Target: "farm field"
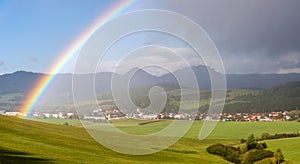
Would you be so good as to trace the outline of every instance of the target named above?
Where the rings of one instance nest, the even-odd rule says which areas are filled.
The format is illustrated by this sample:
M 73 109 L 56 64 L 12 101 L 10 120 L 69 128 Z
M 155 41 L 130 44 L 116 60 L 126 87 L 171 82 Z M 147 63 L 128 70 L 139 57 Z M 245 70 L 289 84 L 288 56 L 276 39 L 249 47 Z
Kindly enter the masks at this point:
M 294 164 L 296 164 L 300 163 L 299 151 L 300 149 L 300 137 L 296 137 L 298 138 L 289 138 L 274 140 L 267 140 L 266 142 L 270 148 L 269 149 L 273 151 L 276 151 L 276 148 L 279 147 L 281 148 L 282 152 L 287 160 L 293 161 Z
M 82 127 L 60 125 L 62 122 L 46 119 L 47 123 L 40 122 L 10 117 L 0 116 L 0 160 L 8 162 L 12 161 L 16 162 L 20 161 L 29 163 L 34 162 L 75 163 L 75 162 L 86 163 L 179 163 L 229 163 L 220 157 L 208 154 L 205 149 L 212 144 L 218 143 L 227 144 L 239 144 L 239 140 L 253 134 L 260 136 L 262 132 L 267 132 L 271 134 L 280 133 L 285 133 L 300 132 L 299 122 L 219 122 L 216 128 L 207 139 L 199 141 L 197 138 L 203 122 L 196 120 L 186 135 L 175 144 L 169 148 L 160 152 L 150 155 L 136 156 L 120 154 L 110 150 L 102 146 L 92 139 Z M 137 134 L 147 134 L 155 132 L 162 129 L 170 123 L 170 120 L 139 125 L 143 120 L 118 120 L 111 122 L 120 129 L 127 132 Z M 299 138 L 290 138 L 288 139 L 270 140 L 266 141 L 270 149 L 274 151 L 278 148 L 281 148 L 284 154 L 287 159 L 296 163 L 300 163 L 300 157 L 295 154 L 300 149 Z
M 67 123 L 68 125 L 75 126 L 81 126 L 81 123 L 79 119 L 60 119 L 44 118 L 29 117 L 25 118 L 29 120 L 41 122 L 54 124 L 63 125 Z
M 255 136 L 259 136 L 263 133 L 275 134 L 276 133 L 289 133 L 300 132 L 300 123 L 295 121 L 277 122 L 223 122 L 218 122 L 216 128 L 212 132 L 208 138 L 213 139 L 239 139 L 248 137 L 250 134 L 254 134 Z M 125 120 L 113 120 L 112 123 L 121 130 L 129 133 L 136 134 L 148 134 L 156 132 L 162 129 L 168 125 L 172 120 L 164 120 L 143 125 L 144 126 L 137 126 L 143 122 L 148 122 L 148 120 L 141 120 L 127 119 Z M 56 124 L 62 125 L 66 123 L 73 126 L 82 126 L 80 120 L 76 119 L 70 120 L 72 119 L 61 119 L 39 118 L 28 118 L 31 120 L 43 122 L 47 123 Z M 194 121 L 194 122 L 190 129 L 186 134 L 185 137 L 190 138 L 198 138 L 199 132 L 203 124 L 203 121 Z M 94 125 L 98 125 L 100 124 L 95 124 L 89 121 L 85 121 L 86 124 Z

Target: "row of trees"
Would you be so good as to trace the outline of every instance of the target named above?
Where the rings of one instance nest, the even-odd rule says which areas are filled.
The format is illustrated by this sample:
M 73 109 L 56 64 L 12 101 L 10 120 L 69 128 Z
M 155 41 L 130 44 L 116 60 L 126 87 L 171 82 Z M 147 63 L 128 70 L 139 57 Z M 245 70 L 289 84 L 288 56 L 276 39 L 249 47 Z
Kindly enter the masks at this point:
M 253 138 L 250 138 L 256 141 L 260 141 L 273 139 L 288 138 L 296 137 L 300 137 L 300 133 L 281 133 L 272 135 L 268 133 L 263 133 L 259 139 L 259 137 L 255 138 L 254 139 L 254 135 Z M 240 139 L 241 144 L 245 143 L 249 141 L 249 140 L 250 139 L 246 140 L 242 138 L 241 141 Z

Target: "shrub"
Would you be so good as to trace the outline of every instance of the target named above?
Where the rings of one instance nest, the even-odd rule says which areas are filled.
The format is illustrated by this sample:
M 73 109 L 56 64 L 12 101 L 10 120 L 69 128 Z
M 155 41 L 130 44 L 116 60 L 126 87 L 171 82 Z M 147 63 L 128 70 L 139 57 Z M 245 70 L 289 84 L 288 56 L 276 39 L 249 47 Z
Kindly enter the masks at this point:
M 251 150 L 256 148 L 257 144 L 257 142 L 253 134 L 249 136 L 246 143 L 248 151 L 249 150 Z
M 258 143 L 256 147 L 258 149 L 266 149 L 267 148 L 267 144 L 264 142 L 260 143 Z
M 247 139 L 246 141 L 243 137 L 240 141 L 241 145 L 242 144 L 247 142 Z
M 243 145 L 239 147 L 240 149 L 240 154 L 246 153 L 248 151 L 246 145 Z
M 206 148 L 207 152 L 211 153 L 212 154 L 218 155 L 224 157 L 225 157 L 226 153 L 226 149 L 224 145 L 220 144 L 214 144 L 216 145 L 212 145 Z
M 277 149 L 277 150 L 274 156 L 276 161 L 276 163 L 280 163 L 284 161 L 284 157 L 280 149 Z
M 274 153 L 272 151 L 268 150 L 253 149 L 249 151 L 243 155 L 243 160 L 244 164 L 251 164 L 257 161 L 267 158 L 273 157 Z
M 270 134 L 268 133 L 263 133 L 261 136 L 261 140 L 265 140 L 269 138 Z
M 239 160 L 240 155 L 240 151 L 239 148 L 236 148 L 231 146 L 227 146 L 220 144 L 214 144 L 216 145 L 212 145 L 206 148 L 207 152 L 224 157 L 224 159 L 225 159 L 231 162 L 238 163 L 236 164 L 241 163 L 240 158 Z
M 267 133 L 263 133 L 260 139 L 259 137 L 259 141 L 260 140 L 275 139 L 284 138 L 299 137 L 300 135 L 299 133 L 288 133 L 290 134 L 284 133 L 278 134 L 276 133 L 275 135 L 271 135 Z

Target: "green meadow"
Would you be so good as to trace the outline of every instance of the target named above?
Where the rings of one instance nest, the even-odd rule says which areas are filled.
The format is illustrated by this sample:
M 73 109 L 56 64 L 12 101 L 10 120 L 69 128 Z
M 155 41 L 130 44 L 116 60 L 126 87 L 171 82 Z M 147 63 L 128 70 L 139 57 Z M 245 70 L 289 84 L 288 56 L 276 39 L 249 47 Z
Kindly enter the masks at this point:
M 275 152 L 277 147 L 280 147 L 286 159 L 286 160 L 293 161 L 293 163 L 297 164 L 300 163 L 299 150 L 300 146 L 300 137 L 296 137 L 298 138 L 290 138 L 274 140 L 267 140 L 266 142 L 271 150 Z
M 241 138 L 245 138 L 252 134 L 259 136 L 265 132 L 272 134 L 279 133 L 285 133 L 300 132 L 299 122 L 219 122 L 214 130 L 206 140 L 198 140 L 198 134 L 201 129 L 203 122 L 196 120 L 186 135 L 175 144 L 163 151 L 148 155 L 137 156 L 121 154 L 108 149 L 97 143 L 86 131 L 82 126 L 77 126 L 80 120 L 73 120 L 69 124 L 70 126 L 62 125 L 67 120 L 59 120 L 41 119 L 37 121 L 45 121 L 40 122 L 11 117 L 0 116 L 0 161 L 4 163 L 24 163 L 43 162 L 54 163 L 225 163 L 229 163 L 220 157 L 207 153 L 205 149 L 209 146 L 216 143 L 229 144 L 233 145 L 238 144 Z M 118 128 L 129 133 L 136 134 L 147 134 L 156 132 L 167 126 L 171 120 L 155 122 L 151 122 L 144 124 L 146 120 L 117 120 L 112 122 Z M 300 163 L 300 156 L 296 154 L 300 148 L 300 137 L 296 138 L 269 140 L 266 141 L 270 149 L 274 151 L 279 147 L 287 159 L 296 163 Z

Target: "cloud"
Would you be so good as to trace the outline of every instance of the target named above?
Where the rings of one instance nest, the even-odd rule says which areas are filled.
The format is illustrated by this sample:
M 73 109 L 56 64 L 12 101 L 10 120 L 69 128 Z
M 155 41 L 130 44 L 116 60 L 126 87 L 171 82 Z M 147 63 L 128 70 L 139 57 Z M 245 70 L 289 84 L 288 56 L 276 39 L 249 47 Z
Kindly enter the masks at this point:
M 275 73 L 281 74 L 294 73 L 300 73 L 300 68 L 291 68 L 289 69 L 280 69 Z
M 255 51 L 264 49 L 278 55 L 283 52 L 300 49 L 300 33 L 298 29 L 300 28 L 300 23 L 297 15 L 300 15 L 300 1 L 290 1 L 270 0 L 262 1 L 258 0 L 248 1 L 237 1 L 233 0 L 225 1 L 189 1 L 189 3 L 180 3 L 180 0 L 168 0 L 160 3 L 161 7 L 170 9 L 183 14 L 195 21 L 206 30 L 211 37 L 218 45 L 218 47 L 224 49 L 230 53 L 241 52 Z
M 173 72 L 179 69 L 199 65 L 203 65 L 201 58 L 190 48 L 173 48 L 151 47 L 146 47 L 130 54 L 122 59 L 116 60 L 105 61 L 100 64 L 97 71 L 103 72 L 107 71 L 111 72 L 115 72 L 121 74 L 125 73 L 136 67 L 141 68 L 150 73 L 155 75 L 159 75 L 170 72 Z
M 163 1 L 155 0 L 146 2 L 140 2 L 137 6 L 141 7 L 145 3 L 145 9 L 148 4 L 154 8 L 166 9 L 177 12 L 186 16 L 200 25 L 208 34 L 214 42 L 224 60 L 226 70 L 230 73 L 251 73 L 255 72 L 262 73 L 270 72 L 274 73 L 280 70 L 297 70 L 299 67 L 299 54 L 290 55 L 293 53 L 300 52 L 300 23 L 298 15 L 300 15 L 300 1 L 263 0 L 239 1 L 234 0 L 222 1 L 213 1 L 209 0 L 199 1 L 189 1 L 184 3 L 180 0 L 167 0 Z
M 0 66 L 3 66 L 5 63 L 4 62 L 0 60 Z
M 29 60 L 32 62 L 38 62 L 40 60 L 37 58 L 30 58 Z
M 279 57 L 279 59 L 278 64 L 280 68 L 287 69 L 291 69 L 300 68 L 300 52 L 290 52 L 286 54 Z
M 222 58 L 227 73 L 235 73 L 239 74 L 248 73 L 279 73 L 298 72 L 300 65 L 300 23 L 298 16 L 300 13 L 300 1 L 263 0 L 239 1 L 234 0 L 220 1 L 189 1 L 184 3 L 180 0 L 167 0 L 163 1 L 157 0 L 152 0 L 148 1 L 138 1 L 135 5 L 138 9 L 145 8 L 154 8 L 170 10 L 184 15 L 196 22 L 206 31 L 213 41 L 218 49 Z M 112 59 L 102 62 L 97 70 L 102 72 L 111 71 L 116 71 L 120 73 L 124 73 L 135 67 L 143 67 L 149 64 L 157 65 L 155 70 L 153 67 L 148 66 L 148 71 L 152 71 L 153 74 L 161 74 L 166 71 L 157 68 L 158 67 L 165 67 L 169 71 L 173 71 L 191 65 L 200 65 L 204 62 L 188 48 L 174 48 L 170 48 L 178 53 L 185 59 L 190 62 L 186 63 L 181 58 L 173 56 L 164 50 L 157 48 L 144 50 L 138 54 L 127 57 L 123 60 Z M 166 41 L 166 37 L 157 37 L 160 35 L 151 35 L 150 39 L 144 36 L 134 39 L 142 42 L 146 41 L 140 46 L 152 44 L 165 45 L 167 41 L 173 43 L 171 39 Z M 136 43 L 131 40 L 125 40 L 125 45 Z M 84 69 L 90 65 L 90 60 L 86 63 L 82 63 Z M 74 64 L 69 64 L 65 70 L 72 70 Z M 112 56 L 121 52 L 115 51 Z M 91 63 L 95 59 L 90 59 Z M 219 61 L 211 61 L 216 63 Z
M 258 52 L 251 55 L 243 55 L 242 53 L 242 58 L 237 55 L 232 55 L 228 57 L 223 59 L 224 64 L 227 72 L 240 74 L 243 73 L 290 73 L 300 73 L 298 70 L 300 69 L 300 52 L 291 52 L 277 56 L 269 57 L 271 56 L 266 55 L 266 52 Z
M 34 62 L 38 62 L 40 60 L 36 58 L 32 58 L 33 63 Z

